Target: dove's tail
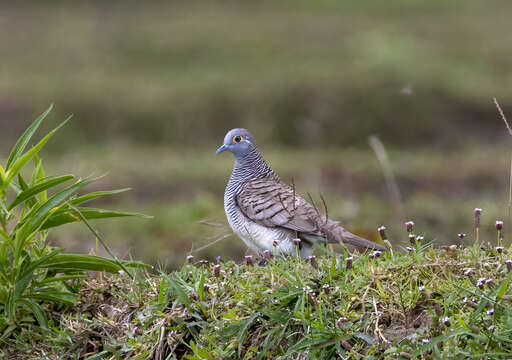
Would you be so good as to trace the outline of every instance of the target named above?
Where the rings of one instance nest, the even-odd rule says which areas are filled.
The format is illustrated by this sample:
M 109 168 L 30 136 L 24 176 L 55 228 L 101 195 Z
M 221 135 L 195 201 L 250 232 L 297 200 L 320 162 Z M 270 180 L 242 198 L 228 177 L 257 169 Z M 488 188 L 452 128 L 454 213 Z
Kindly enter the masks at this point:
M 341 242 L 360 251 L 373 250 L 385 251 L 388 249 L 383 246 L 351 233 L 345 229 L 336 222 L 329 219 L 323 230 L 327 237 L 329 243 L 339 243 Z

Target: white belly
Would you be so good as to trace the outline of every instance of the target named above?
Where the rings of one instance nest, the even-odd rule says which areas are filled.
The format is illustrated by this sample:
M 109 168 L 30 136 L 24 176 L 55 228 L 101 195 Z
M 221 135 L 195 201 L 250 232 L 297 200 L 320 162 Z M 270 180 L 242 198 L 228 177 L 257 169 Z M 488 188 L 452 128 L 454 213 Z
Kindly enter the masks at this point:
M 296 255 L 296 247 L 292 240 L 297 236 L 295 231 L 279 228 L 272 228 L 257 224 L 245 216 L 238 207 L 235 206 L 235 210 L 230 212 L 226 210 L 227 219 L 232 229 L 246 244 L 251 249 L 260 254 L 267 250 L 274 254 L 289 255 Z M 306 257 L 312 254 L 312 246 L 303 242 L 300 253 L 301 257 Z M 274 247 L 274 241 L 277 241 L 277 247 Z

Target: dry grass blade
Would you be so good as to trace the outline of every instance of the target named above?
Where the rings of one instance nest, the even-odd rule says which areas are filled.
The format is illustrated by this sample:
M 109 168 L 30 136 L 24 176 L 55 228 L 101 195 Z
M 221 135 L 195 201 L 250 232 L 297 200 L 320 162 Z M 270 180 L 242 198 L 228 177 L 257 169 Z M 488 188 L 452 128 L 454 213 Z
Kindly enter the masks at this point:
M 389 159 L 388 155 L 382 143 L 378 137 L 374 136 L 369 136 L 369 143 L 376 155 L 384 174 L 389 193 L 397 214 L 401 219 L 405 218 L 404 214 L 402 201 L 400 192 L 397 181 L 393 172 Z
M 507 208 L 508 210 L 508 216 L 509 222 L 512 222 L 511 220 L 512 210 L 512 155 L 511 157 L 510 165 L 509 180 L 509 196 Z M 511 128 L 503 111 L 496 98 L 493 98 L 493 101 L 500 115 L 500 116 L 504 122 L 509 135 L 512 136 L 512 128 Z M 511 230 L 510 226 L 508 231 L 510 236 L 512 229 Z
M 509 135 L 512 136 L 512 129 L 510 126 L 504 113 L 496 98 L 493 98 L 493 101 L 498 110 L 499 113 L 501 117 L 504 122 L 507 129 Z

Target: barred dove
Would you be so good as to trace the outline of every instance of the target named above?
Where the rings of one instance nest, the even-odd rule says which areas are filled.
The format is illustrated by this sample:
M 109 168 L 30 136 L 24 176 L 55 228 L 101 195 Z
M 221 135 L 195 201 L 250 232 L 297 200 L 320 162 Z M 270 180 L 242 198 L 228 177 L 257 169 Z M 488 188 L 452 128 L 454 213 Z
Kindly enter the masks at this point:
M 274 251 L 283 254 L 296 255 L 296 245 L 293 240 L 297 238 L 301 239 L 299 246 L 301 256 L 306 257 L 312 254 L 314 243 L 342 242 L 352 248 L 360 250 L 372 249 L 385 250 L 382 246 L 355 235 L 344 229 L 339 223 L 319 214 L 317 210 L 300 196 L 296 195 L 294 189 L 280 180 L 276 173 L 272 170 L 262 157 L 256 146 L 253 136 L 246 129 L 238 128 L 229 131 L 225 136 L 223 145 L 216 150 L 217 154 L 227 150 L 233 153 L 235 157 L 234 168 L 226 188 L 224 198 L 224 206 L 228 221 L 232 229 L 246 244 L 250 248 L 261 254 L 266 250 Z

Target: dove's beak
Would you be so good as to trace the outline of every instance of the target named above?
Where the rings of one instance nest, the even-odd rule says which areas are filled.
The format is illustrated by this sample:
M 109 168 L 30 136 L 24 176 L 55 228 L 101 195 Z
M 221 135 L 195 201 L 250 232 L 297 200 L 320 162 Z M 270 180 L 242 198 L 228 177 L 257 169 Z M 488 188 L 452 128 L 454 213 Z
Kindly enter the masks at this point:
M 216 154 L 219 154 L 224 151 L 228 149 L 228 146 L 224 144 L 223 145 L 219 147 L 216 151 Z

